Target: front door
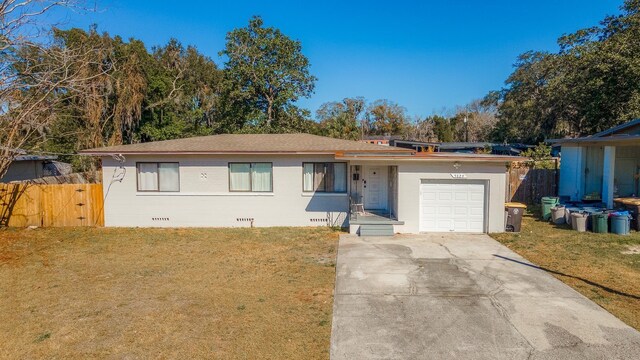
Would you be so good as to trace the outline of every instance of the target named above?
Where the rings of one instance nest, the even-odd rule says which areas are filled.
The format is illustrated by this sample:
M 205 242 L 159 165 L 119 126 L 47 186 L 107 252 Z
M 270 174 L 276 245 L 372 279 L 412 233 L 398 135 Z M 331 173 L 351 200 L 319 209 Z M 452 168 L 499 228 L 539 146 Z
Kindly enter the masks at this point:
M 386 210 L 387 206 L 387 166 L 366 166 L 363 180 L 364 194 L 364 205 L 365 209 L 378 210 Z

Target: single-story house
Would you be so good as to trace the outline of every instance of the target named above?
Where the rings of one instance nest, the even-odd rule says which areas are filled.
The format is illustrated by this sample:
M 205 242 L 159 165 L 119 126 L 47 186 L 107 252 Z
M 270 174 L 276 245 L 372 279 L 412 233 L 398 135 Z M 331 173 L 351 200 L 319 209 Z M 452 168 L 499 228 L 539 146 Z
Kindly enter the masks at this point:
M 81 152 L 102 157 L 106 226 L 145 227 L 163 227 L 306 226 L 325 225 L 349 227 L 352 233 L 485 232 L 503 232 L 505 225 L 504 207 L 507 163 L 518 158 L 503 156 L 467 154 L 416 154 L 413 150 L 304 134 L 227 134 L 90 149 Z
M 25 151 L 20 149 L 12 149 L 10 150 L 13 154 L 13 158 L 6 173 L 0 179 L 0 183 L 5 183 L 17 181 L 23 181 L 36 179 L 45 176 L 49 176 L 49 169 L 53 161 L 57 159 L 57 156 L 49 155 L 35 155 L 29 154 Z
M 622 197 L 637 196 L 640 192 L 639 184 L 640 170 L 640 118 L 587 137 L 548 140 L 548 142 L 561 147 L 561 157 L 559 191 L 559 195 L 567 197 L 572 201 L 593 200 L 600 200 L 611 209 L 614 197 Z

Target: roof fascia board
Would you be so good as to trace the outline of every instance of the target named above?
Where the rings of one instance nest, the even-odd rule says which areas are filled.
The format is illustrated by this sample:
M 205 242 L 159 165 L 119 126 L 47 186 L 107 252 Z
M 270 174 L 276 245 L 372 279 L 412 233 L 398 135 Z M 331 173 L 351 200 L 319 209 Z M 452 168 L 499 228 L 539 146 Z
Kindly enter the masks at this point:
M 622 144 L 630 142 L 636 142 L 640 143 L 640 136 L 636 135 L 631 135 L 626 137 L 604 137 L 594 138 L 588 137 L 584 138 L 564 139 L 555 139 L 547 140 L 548 143 L 555 144 L 565 144 L 569 145 L 571 144 L 578 145 L 601 144 Z
M 590 137 L 595 138 L 603 137 L 621 130 L 631 127 L 635 125 L 640 124 L 640 118 L 633 120 L 626 123 L 621 124 L 614 127 L 597 133 L 590 136 Z
M 524 161 L 528 161 L 531 159 L 524 157 L 519 157 L 515 156 L 509 157 L 474 157 L 476 158 L 468 157 L 434 157 L 430 156 L 428 157 L 422 156 L 400 157 L 383 157 L 361 156 L 336 156 L 336 159 L 342 160 L 365 161 L 390 161 L 413 162 L 428 162 L 432 161 L 437 162 L 448 162 L 452 161 L 469 162 L 503 162 Z

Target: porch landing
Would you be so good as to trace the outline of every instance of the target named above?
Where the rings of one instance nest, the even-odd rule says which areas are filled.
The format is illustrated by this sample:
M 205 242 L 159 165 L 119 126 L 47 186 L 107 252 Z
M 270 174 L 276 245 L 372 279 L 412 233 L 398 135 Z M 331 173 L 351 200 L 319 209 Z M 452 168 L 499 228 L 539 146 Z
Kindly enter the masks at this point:
M 394 225 L 403 225 L 404 221 L 399 221 L 390 217 L 389 213 L 376 213 L 368 211 L 364 213 L 352 213 L 350 221 L 350 234 L 357 234 L 361 236 L 391 236 L 395 234 Z
M 391 218 L 388 213 L 376 212 L 369 210 L 362 214 L 357 213 L 353 213 L 350 220 L 350 224 L 355 225 L 404 225 L 404 222 L 396 219 Z

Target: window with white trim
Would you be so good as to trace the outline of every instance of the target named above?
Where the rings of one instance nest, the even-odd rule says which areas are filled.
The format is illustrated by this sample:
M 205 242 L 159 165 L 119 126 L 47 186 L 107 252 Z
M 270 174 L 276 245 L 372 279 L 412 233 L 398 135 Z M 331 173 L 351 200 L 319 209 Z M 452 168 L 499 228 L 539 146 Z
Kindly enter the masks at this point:
M 331 162 L 314 162 L 312 163 L 303 163 L 303 192 L 318 192 L 341 193 L 347 193 L 347 163 Z
M 152 192 L 180 192 L 179 167 L 179 163 L 171 162 L 136 162 L 137 174 L 137 190 L 143 192 L 149 191 Z
M 229 163 L 229 190 L 232 192 L 273 192 L 273 184 L 272 163 L 257 163 Z

